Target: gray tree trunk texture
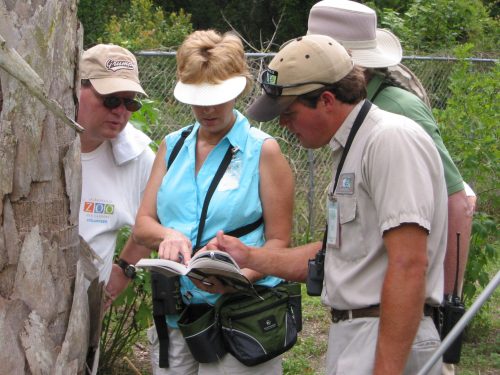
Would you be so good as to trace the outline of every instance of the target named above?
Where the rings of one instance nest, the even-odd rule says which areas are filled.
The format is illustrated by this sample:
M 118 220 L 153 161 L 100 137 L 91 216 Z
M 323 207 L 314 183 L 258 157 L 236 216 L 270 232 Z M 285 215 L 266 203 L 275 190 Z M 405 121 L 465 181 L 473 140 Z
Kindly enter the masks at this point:
M 80 147 L 77 133 L 58 119 L 16 79 L 0 68 L 0 374 L 83 374 L 89 339 L 89 312 L 87 296 L 87 283 L 84 278 L 84 262 L 81 258 L 78 218 L 81 182 Z M 82 43 L 82 32 L 77 19 L 77 0 L 0 0 L 0 34 L 5 40 L 5 46 L 16 50 L 41 78 L 48 97 L 58 102 L 70 118 L 75 117 L 77 63 Z

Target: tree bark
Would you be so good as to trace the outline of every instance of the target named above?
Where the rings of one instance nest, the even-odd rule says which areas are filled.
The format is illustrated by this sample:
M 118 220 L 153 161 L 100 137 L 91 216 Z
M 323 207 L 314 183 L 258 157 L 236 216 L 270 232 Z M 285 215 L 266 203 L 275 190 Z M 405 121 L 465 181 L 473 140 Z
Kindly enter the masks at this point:
M 80 241 L 78 233 L 78 214 L 80 202 L 81 174 L 79 139 L 75 131 L 58 120 L 17 80 L 0 68 L 0 374 L 83 374 L 88 344 L 89 322 L 87 284 L 84 280 L 84 265 L 80 259 Z M 0 32 L 9 47 L 15 49 L 41 77 L 49 97 L 60 103 L 68 116 L 74 120 L 77 88 L 77 64 L 82 43 L 82 33 L 77 20 L 77 0 L 34 0 L 28 1 L 0 0 Z

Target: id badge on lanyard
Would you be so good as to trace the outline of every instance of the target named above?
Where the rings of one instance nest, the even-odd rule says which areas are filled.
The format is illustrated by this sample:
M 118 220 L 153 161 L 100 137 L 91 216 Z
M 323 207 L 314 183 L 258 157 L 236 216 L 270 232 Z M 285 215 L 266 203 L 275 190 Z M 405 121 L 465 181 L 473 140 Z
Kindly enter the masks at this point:
M 338 201 L 334 196 L 329 194 L 327 199 L 328 215 L 328 224 L 327 247 L 329 249 L 340 249 L 340 226 L 338 205 Z

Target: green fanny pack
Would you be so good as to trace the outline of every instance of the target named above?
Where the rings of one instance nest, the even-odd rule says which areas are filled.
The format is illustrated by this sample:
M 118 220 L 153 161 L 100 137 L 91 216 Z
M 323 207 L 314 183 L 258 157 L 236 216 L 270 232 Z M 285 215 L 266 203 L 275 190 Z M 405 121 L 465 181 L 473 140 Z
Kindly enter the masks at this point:
M 204 363 L 220 360 L 227 351 L 246 366 L 253 366 L 269 360 L 289 350 L 295 343 L 297 339 L 297 333 L 302 329 L 301 304 L 301 287 L 299 283 L 284 283 L 272 288 L 256 286 L 256 293 L 244 292 L 237 292 L 221 296 L 214 307 L 208 308 L 203 312 L 194 313 L 195 308 L 188 306 L 181 315 L 178 325 L 195 359 Z

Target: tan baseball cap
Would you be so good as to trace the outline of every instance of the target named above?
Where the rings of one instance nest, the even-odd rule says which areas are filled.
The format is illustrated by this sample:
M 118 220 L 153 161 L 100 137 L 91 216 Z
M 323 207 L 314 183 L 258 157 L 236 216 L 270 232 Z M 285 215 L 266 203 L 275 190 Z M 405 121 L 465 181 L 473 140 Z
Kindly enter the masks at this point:
M 140 85 L 137 62 L 135 56 L 128 50 L 119 46 L 111 44 L 99 44 L 83 52 L 80 62 L 80 75 L 81 79 L 89 79 L 92 85 L 97 92 L 102 95 L 111 94 L 117 92 L 131 91 L 148 96 Z
M 262 72 L 259 82 L 263 90 L 263 94 L 252 103 L 248 109 L 247 114 L 250 118 L 259 121 L 268 121 L 280 115 L 298 96 L 315 90 L 324 86 L 337 82 L 346 76 L 353 69 L 353 62 L 344 47 L 330 37 L 323 35 L 308 35 L 292 40 L 281 49 L 270 62 L 269 67 Z

